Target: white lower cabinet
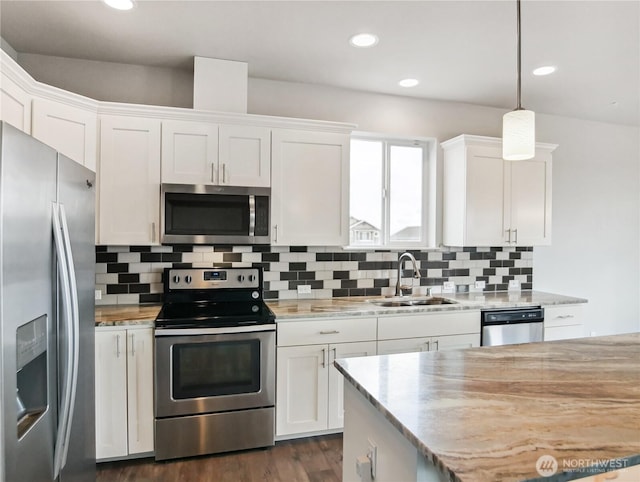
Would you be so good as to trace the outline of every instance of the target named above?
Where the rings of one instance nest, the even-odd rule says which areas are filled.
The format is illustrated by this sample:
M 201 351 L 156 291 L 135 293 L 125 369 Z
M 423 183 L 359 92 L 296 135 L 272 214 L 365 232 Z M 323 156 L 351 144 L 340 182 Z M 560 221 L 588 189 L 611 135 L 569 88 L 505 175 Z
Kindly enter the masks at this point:
M 544 341 L 550 341 L 577 338 L 586 336 L 584 332 L 583 309 L 583 305 L 562 305 L 558 306 L 544 307 Z
M 480 313 L 476 311 L 456 311 L 447 313 L 430 313 L 394 315 L 378 318 L 378 341 L 377 350 L 379 355 L 386 354 L 425 351 L 440 351 L 467 348 L 480 346 Z
M 106 459 L 125 458 L 132 455 L 153 452 L 154 448 L 153 368 L 153 328 L 141 328 L 117 329 L 109 328 L 96 328 L 95 341 L 96 383 L 96 460 Z
M 318 321 L 304 320 L 278 323 L 276 414 L 276 436 L 283 436 L 330 430 L 339 429 L 343 426 L 343 378 L 333 365 L 335 358 L 341 358 L 374 355 L 376 351 L 376 318 L 359 318 L 357 319 L 324 320 Z
M 468 348 L 480 346 L 480 336 L 478 332 L 474 334 L 469 334 L 451 335 L 435 337 L 411 338 L 405 339 L 383 340 L 379 341 L 377 347 L 378 355 L 398 353 L 406 353 L 422 351 L 441 351 Z

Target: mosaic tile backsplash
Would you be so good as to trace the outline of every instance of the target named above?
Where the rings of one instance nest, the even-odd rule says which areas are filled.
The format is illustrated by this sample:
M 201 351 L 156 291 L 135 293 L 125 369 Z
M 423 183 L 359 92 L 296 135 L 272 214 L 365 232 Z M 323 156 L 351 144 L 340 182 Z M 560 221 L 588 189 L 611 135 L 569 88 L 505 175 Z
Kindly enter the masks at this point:
M 96 290 L 102 291 L 102 299 L 95 304 L 133 304 L 162 302 L 162 273 L 165 267 L 263 267 L 265 299 L 327 298 L 345 296 L 369 296 L 392 295 L 395 289 L 398 256 L 405 250 L 348 251 L 333 247 L 223 246 L 96 246 Z M 474 291 L 475 281 L 486 281 L 485 291 L 507 291 L 509 280 L 519 280 L 522 289 L 533 289 L 533 247 L 494 247 L 490 248 L 451 248 L 435 251 L 410 251 L 417 260 L 422 278 L 413 280 L 410 261 L 404 264 L 402 285 L 413 285 L 413 294 L 426 294 L 429 287 L 441 287 L 445 281 L 454 281 L 457 291 Z M 311 285 L 312 294 L 298 294 L 297 285 Z

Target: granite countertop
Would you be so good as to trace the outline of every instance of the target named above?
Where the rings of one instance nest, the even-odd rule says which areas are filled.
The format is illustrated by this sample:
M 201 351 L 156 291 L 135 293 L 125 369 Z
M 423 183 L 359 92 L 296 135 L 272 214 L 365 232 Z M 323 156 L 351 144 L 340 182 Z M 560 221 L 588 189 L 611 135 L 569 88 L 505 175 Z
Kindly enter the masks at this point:
M 433 296 L 455 301 L 455 304 L 383 307 L 366 301 L 376 297 L 351 297 L 345 298 L 267 301 L 267 303 L 276 316 L 277 321 L 300 318 L 355 316 L 376 316 L 400 313 L 411 313 L 483 309 L 531 306 L 537 305 L 546 306 L 565 304 L 587 303 L 586 299 L 567 296 L 537 291 L 513 291 L 511 292 L 499 292 L 451 294 L 441 294 Z
M 155 319 L 161 308 L 162 304 L 146 304 L 142 305 L 104 305 L 95 307 L 95 327 L 114 326 L 127 326 L 131 325 L 142 326 L 148 325 L 153 326 Z
M 500 308 L 538 305 L 547 306 L 565 304 L 587 303 L 586 299 L 535 291 L 515 291 L 509 292 L 446 294 L 436 296 L 456 301 L 454 304 L 384 307 L 368 302 L 373 297 L 353 297 L 322 299 L 278 300 L 266 302 L 276 316 L 276 321 L 284 321 L 303 318 L 316 318 L 366 316 L 377 316 L 401 313 L 412 313 Z M 148 304 L 144 305 L 108 305 L 96 306 L 96 326 L 110 326 L 152 324 L 162 305 L 158 304 Z
M 350 383 L 428 459 L 434 463 L 449 480 L 465 482 L 540 480 L 561 481 L 592 475 L 588 472 L 570 472 L 571 464 L 620 459 L 628 466 L 640 464 L 640 333 L 631 334 L 451 351 L 386 355 L 338 360 L 336 365 Z M 561 470 L 553 477 L 541 478 L 536 469 L 536 462 L 543 454 L 556 457 Z

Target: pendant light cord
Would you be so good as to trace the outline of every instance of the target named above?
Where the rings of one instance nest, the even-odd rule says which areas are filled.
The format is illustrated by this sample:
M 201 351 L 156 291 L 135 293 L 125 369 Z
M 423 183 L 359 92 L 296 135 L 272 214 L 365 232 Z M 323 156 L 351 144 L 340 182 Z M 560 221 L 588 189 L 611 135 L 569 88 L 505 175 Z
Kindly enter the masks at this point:
M 521 33 L 520 4 L 520 0 L 517 0 L 517 106 L 516 110 L 522 110 L 521 101 Z

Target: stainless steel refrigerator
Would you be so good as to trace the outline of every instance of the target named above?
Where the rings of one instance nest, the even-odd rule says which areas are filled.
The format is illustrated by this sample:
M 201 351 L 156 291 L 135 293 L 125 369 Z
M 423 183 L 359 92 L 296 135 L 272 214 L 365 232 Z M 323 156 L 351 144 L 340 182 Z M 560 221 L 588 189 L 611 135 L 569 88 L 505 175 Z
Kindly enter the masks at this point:
M 1 347 L 0 368 L 0 452 L 0 480 L 8 482 L 34 482 L 58 480 L 62 482 L 95 481 L 94 335 L 95 231 L 95 174 L 31 137 L 3 122 L 0 126 L 0 326 Z

